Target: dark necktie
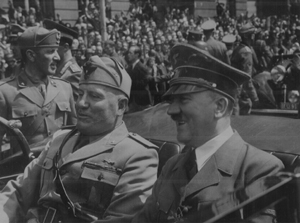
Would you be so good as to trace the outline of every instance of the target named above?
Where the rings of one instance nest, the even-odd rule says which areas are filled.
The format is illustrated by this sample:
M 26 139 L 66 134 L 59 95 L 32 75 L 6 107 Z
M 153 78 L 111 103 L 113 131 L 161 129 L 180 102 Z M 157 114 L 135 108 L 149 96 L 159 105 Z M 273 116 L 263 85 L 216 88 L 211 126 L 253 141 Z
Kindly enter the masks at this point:
M 190 181 L 195 175 L 196 175 L 198 171 L 197 166 L 195 150 L 194 148 L 191 152 L 190 150 L 190 156 L 187 162 L 186 168 L 187 174 L 187 175 Z

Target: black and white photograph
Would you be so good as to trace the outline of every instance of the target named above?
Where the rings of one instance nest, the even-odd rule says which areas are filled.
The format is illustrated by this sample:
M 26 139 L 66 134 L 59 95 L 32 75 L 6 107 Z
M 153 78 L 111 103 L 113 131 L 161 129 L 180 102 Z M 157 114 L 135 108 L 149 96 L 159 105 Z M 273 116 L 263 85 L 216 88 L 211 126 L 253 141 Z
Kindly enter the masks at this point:
M 300 223 L 300 0 L 0 0 L 0 223 L 233 223 Z

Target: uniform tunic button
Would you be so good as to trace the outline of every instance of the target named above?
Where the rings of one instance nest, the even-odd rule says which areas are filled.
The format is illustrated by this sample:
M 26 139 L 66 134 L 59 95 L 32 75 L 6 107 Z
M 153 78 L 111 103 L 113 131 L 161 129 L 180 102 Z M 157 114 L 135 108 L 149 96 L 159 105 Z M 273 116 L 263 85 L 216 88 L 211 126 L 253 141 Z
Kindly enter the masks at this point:
M 51 135 L 51 131 L 48 131 L 48 135 Z

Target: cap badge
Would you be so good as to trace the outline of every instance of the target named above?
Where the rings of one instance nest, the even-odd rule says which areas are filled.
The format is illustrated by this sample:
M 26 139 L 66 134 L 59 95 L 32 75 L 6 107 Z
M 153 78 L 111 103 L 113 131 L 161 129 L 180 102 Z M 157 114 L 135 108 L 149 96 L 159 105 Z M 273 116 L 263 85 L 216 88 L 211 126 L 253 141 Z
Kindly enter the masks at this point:
M 61 33 L 59 32 L 57 32 L 56 37 L 56 42 L 59 46 L 61 35 Z
M 84 78 L 85 80 L 89 79 L 90 75 L 98 68 L 93 66 L 88 66 L 88 64 L 87 64 L 83 67 L 84 71 Z

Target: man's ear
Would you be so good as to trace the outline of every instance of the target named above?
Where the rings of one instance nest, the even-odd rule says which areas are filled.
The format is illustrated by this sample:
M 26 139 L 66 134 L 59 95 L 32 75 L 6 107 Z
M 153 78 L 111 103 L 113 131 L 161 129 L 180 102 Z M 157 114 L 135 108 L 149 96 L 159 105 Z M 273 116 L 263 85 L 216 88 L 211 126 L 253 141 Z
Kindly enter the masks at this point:
M 218 97 L 220 98 L 216 99 L 215 104 L 216 102 L 215 116 L 216 118 L 220 118 L 224 116 L 226 114 L 229 103 L 229 99 L 225 97 Z
M 70 48 L 69 44 L 67 43 L 66 42 L 63 46 L 64 50 L 64 52 L 67 52 Z
M 118 101 L 118 106 L 117 115 L 124 115 L 125 111 L 126 112 L 128 105 L 128 99 L 124 97 L 120 97 Z
M 29 61 L 34 62 L 36 57 L 36 54 L 33 50 L 29 49 L 27 50 L 26 51 L 26 57 L 27 57 Z

